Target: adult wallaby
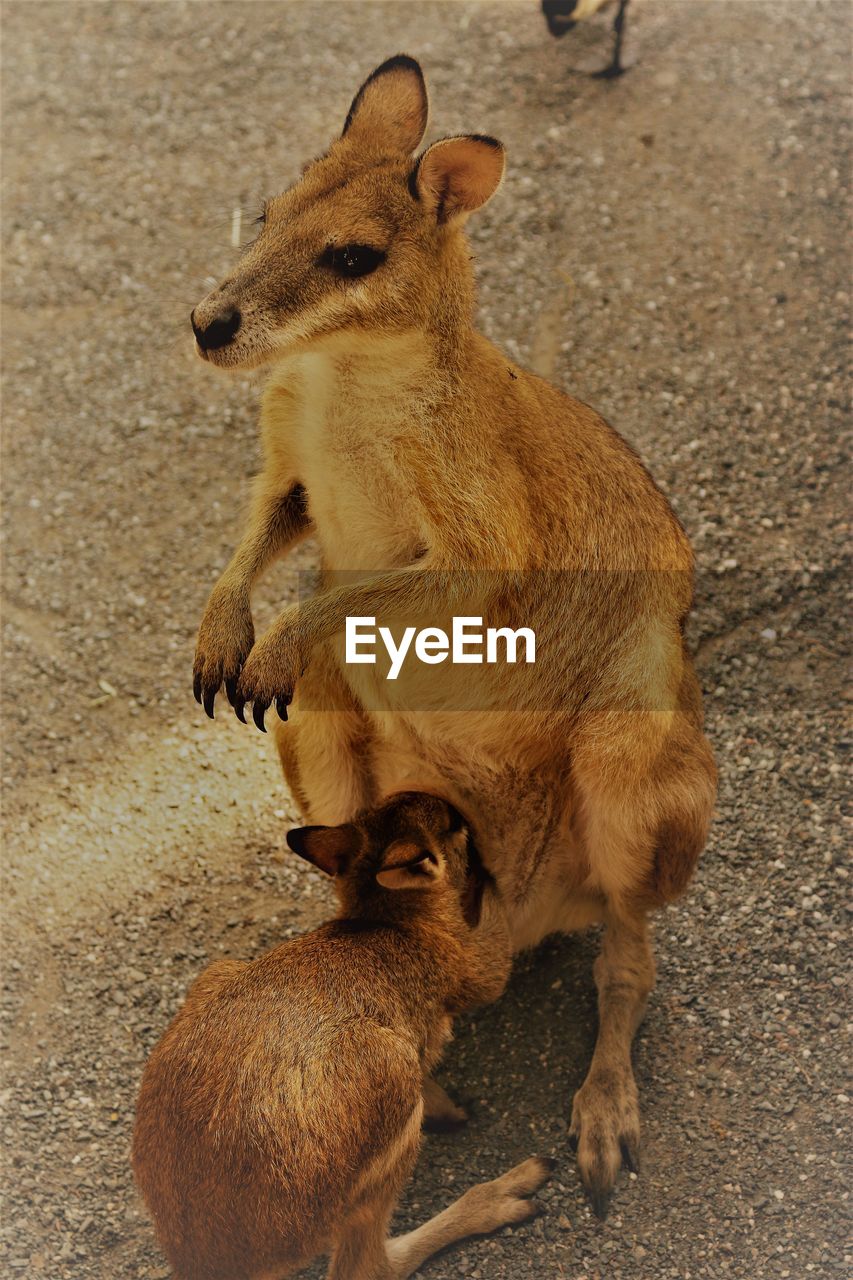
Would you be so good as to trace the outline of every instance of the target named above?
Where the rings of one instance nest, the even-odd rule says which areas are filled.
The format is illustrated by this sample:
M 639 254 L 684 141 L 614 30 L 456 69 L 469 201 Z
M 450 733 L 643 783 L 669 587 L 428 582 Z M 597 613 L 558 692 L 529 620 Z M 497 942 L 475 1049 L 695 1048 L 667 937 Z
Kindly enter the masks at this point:
M 547 934 L 602 922 L 607 926 L 595 974 L 599 995 L 599 1035 L 589 1074 L 575 1096 L 571 1124 L 583 1180 L 602 1213 L 622 1162 L 637 1165 L 640 1121 L 630 1046 L 655 978 L 647 915 L 685 890 L 706 838 L 717 784 L 713 759 L 702 731 L 701 696 L 682 634 L 692 599 L 693 554 L 680 523 L 634 452 L 594 411 L 514 364 L 471 326 L 475 291 L 464 220 L 495 192 L 504 171 L 503 147 L 480 135 L 443 139 L 413 159 L 427 122 L 427 98 L 421 69 L 411 58 L 398 55 L 372 73 L 352 102 L 342 134 L 289 191 L 268 201 L 261 231 L 227 279 L 195 308 L 192 319 L 200 355 L 216 367 L 269 369 L 261 419 L 264 461 L 246 533 L 211 596 L 201 625 L 195 663 L 195 693 L 210 715 L 222 683 L 241 720 L 250 700 L 258 727 L 275 701 L 277 744 L 289 788 L 309 820 L 336 824 L 393 791 L 412 788 L 444 794 L 469 817 L 510 914 L 514 948 L 532 946 Z M 398 680 L 386 680 L 387 667 L 347 663 L 343 637 L 347 616 L 444 628 L 456 614 L 535 630 L 535 664 L 407 665 Z M 319 540 L 323 573 L 317 592 L 284 613 L 255 644 L 249 593 L 263 569 L 311 530 Z
M 251 961 L 220 960 L 201 974 L 146 1065 L 137 1108 L 132 1158 L 136 1177 L 178 1280 L 280 1280 L 322 1253 L 332 1253 L 328 1280 L 403 1280 L 435 1252 L 462 1238 L 525 1221 L 538 1211 L 529 1197 L 548 1178 L 552 1162 L 533 1157 L 492 1182 L 474 1186 L 434 1219 L 406 1235 L 388 1241 L 389 1219 L 416 1160 L 424 1111 L 423 1078 L 448 1039 L 451 1016 L 501 995 L 510 970 L 510 943 L 503 910 L 461 815 L 436 796 L 403 794 L 345 826 L 296 829 L 287 836 L 292 849 L 334 878 L 341 906 L 338 918 Z

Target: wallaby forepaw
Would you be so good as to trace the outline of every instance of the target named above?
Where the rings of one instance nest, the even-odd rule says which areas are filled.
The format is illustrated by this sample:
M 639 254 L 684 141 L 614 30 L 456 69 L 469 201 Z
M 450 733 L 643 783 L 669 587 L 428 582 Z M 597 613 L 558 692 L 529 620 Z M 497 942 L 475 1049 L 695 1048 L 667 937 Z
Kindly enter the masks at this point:
M 264 716 L 273 703 L 280 719 L 287 720 L 287 710 L 293 699 L 293 686 L 303 670 L 288 668 L 288 664 L 282 657 L 269 655 L 269 647 L 259 652 L 259 645 L 255 645 L 237 683 L 237 691 L 233 706 L 244 725 L 246 721 L 244 711 L 247 703 L 252 703 L 252 718 L 261 732 L 265 734 Z
M 607 1215 L 610 1197 L 623 1164 L 633 1172 L 639 1171 L 640 1125 L 637 1092 L 632 1073 L 628 1071 L 608 1072 L 589 1077 L 575 1096 L 569 1137 L 577 1156 L 580 1175 L 596 1215 L 603 1220 Z
M 223 683 L 229 701 L 234 707 L 238 680 L 242 667 L 254 644 L 254 628 L 248 603 L 230 596 L 214 594 L 208 605 L 200 627 L 193 668 L 193 691 L 196 701 L 203 706 L 207 715 L 213 720 L 215 699 Z
M 247 703 L 252 702 L 252 717 L 257 728 L 265 732 L 264 716 L 268 708 L 274 704 L 278 715 L 283 721 L 288 719 L 288 708 L 292 700 L 296 682 L 304 671 L 307 662 L 288 630 L 274 629 L 255 645 L 241 672 L 237 685 L 234 707 L 239 718 L 245 722 L 243 712 Z

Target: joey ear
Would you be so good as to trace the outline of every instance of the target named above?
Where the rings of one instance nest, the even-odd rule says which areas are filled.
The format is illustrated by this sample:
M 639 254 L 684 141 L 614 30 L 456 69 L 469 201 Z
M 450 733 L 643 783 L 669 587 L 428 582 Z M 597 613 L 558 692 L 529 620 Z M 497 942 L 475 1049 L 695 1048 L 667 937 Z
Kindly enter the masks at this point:
M 428 98 L 423 74 L 418 63 L 408 55 L 400 54 L 389 59 L 374 70 L 361 87 L 353 100 L 341 135 L 359 143 L 379 143 L 410 155 L 419 145 L 426 129 L 428 114 Z
M 338 826 L 310 826 L 292 829 L 287 834 L 287 841 L 290 848 L 301 857 L 307 860 L 329 876 L 337 876 L 346 870 L 350 859 L 358 847 L 358 831 L 351 823 Z
M 389 846 L 383 867 L 376 875 L 377 882 L 383 887 L 389 889 L 421 889 L 429 887 L 440 881 L 444 875 L 444 864 L 431 853 L 413 842 L 405 841 L 398 841 Z
M 467 215 L 484 205 L 496 191 L 503 177 L 505 166 L 505 152 L 502 144 L 493 138 L 481 135 L 468 135 L 441 140 L 429 147 L 420 158 L 409 182 L 425 206 L 434 210 L 438 223 L 445 223 L 456 217 Z

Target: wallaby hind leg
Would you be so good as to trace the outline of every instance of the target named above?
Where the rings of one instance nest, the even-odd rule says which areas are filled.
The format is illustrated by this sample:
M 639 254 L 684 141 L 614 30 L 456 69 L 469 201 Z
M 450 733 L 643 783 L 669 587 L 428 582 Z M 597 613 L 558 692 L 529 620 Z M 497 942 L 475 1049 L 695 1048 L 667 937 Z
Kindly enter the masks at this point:
M 406 1280 L 431 1256 L 453 1243 L 468 1237 L 490 1233 L 504 1226 L 520 1224 L 535 1217 L 540 1207 L 529 1198 L 548 1180 L 553 1168 L 553 1161 L 534 1156 L 493 1181 L 473 1186 L 451 1205 L 426 1223 L 405 1235 L 390 1240 L 387 1245 L 387 1255 L 392 1268 L 390 1272 L 377 1272 L 384 1279 L 386 1274 L 396 1280 Z
M 573 1105 L 571 1134 L 577 1145 L 579 1170 L 596 1212 L 602 1217 L 623 1160 L 632 1170 L 638 1167 L 640 1126 L 637 1090 L 631 1063 L 631 1044 L 654 984 L 655 970 L 646 915 L 676 897 L 686 889 L 707 836 L 714 800 L 716 777 L 713 759 L 698 722 L 695 677 L 686 666 L 677 711 L 660 713 L 609 713 L 590 721 L 585 736 L 576 744 L 573 777 L 580 802 L 579 815 L 592 880 L 606 901 L 605 933 L 595 972 L 598 995 L 599 1029 L 592 1065 Z
M 598 1216 L 605 1216 L 609 1195 L 624 1161 L 633 1172 L 639 1170 L 640 1122 L 638 1094 L 631 1061 L 631 1045 L 646 1008 L 647 998 L 653 987 L 655 971 L 647 924 L 643 917 L 629 922 L 613 919 L 607 923 L 600 954 L 593 968 L 598 992 L 599 1027 L 595 1050 L 588 1074 L 573 1102 L 570 1136 L 577 1150 L 580 1174 Z

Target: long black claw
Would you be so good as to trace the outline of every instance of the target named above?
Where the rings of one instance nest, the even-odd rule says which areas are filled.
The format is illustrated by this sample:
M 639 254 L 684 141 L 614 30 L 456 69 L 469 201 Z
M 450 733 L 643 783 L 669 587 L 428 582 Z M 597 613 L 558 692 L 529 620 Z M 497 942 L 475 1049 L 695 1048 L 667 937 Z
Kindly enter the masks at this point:
M 213 686 L 208 686 L 204 689 L 203 704 L 205 712 L 209 718 L 214 719 L 214 705 L 217 692 L 217 688 Z
M 246 699 L 238 694 L 235 694 L 235 699 L 232 705 L 238 719 L 245 724 L 247 723 L 245 717 L 244 711 Z
M 255 724 L 260 731 L 266 732 L 264 721 L 264 716 L 268 705 L 261 700 L 255 700 L 253 704 L 253 719 Z
M 608 1215 L 610 1198 L 608 1193 L 591 1190 L 589 1192 L 593 1210 L 596 1216 L 599 1220 L 604 1221 Z
M 193 680 L 193 694 L 196 701 L 201 705 L 202 699 L 202 677 L 201 672 L 195 672 Z
M 639 1151 L 636 1143 L 631 1139 L 623 1136 L 620 1140 L 621 1152 L 625 1166 L 633 1173 L 639 1173 L 640 1169 L 640 1164 Z
M 275 698 L 276 711 L 281 720 L 286 722 L 288 718 L 287 708 L 292 699 L 285 695 L 280 695 Z
M 231 706 L 236 708 L 237 687 L 238 677 L 236 676 L 226 677 L 224 684 L 227 699 Z

